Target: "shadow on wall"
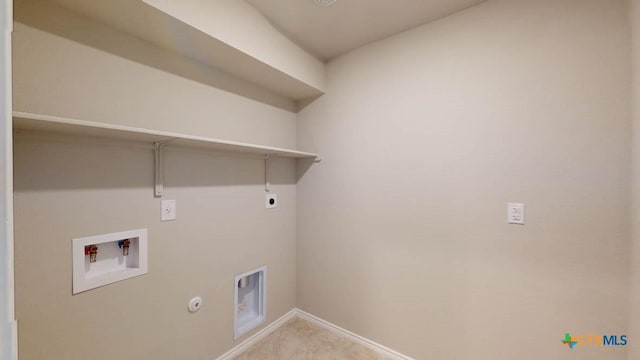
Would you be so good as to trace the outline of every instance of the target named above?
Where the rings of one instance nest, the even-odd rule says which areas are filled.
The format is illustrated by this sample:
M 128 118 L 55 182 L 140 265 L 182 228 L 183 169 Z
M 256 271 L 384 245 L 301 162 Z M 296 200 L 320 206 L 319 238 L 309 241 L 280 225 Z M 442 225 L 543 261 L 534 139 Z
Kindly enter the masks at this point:
M 315 162 L 314 159 L 302 158 L 304 159 L 301 159 L 297 160 L 296 173 L 296 183 L 300 181 L 304 176 L 309 169 L 313 166 Z
M 228 92 L 292 112 L 297 110 L 296 104 L 293 100 L 270 92 L 252 83 L 238 79 L 218 69 L 184 57 L 176 53 L 162 49 L 144 41 L 83 17 L 79 15 L 49 2 L 28 0 L 19 0 L 15 2 L 14 16 L 15 20 L 26 25 L 136 62 Z
M 116 188 L 148 188 L 151 197 L 154 189 L 154 154 L 152 144 L 34 132 L 19 131 L 14 133 L 15 192 L 32 191 L 103 189 Z M 261 156 L 175 147 L 166 147 L 164 162 L 164 187 L 200 187 L 257 186 L 264 184 L 264 160 Z M 295 159 L 271 158 L 270 179 L 273 185 L 296 185 Z
M 324 95 L 316 95 L 318 96 L 311 97 L 307 99 L 297 101 L 296 104 L 296 112 L 299 112 L 306 108 L 306 107 L 314 102 L 318 99 Z

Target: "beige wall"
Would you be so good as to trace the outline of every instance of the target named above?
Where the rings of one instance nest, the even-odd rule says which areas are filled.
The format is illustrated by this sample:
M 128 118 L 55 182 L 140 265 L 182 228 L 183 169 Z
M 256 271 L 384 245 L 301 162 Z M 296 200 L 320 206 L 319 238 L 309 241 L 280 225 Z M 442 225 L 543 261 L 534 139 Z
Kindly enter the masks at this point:
M 290 76 L 321 91 L 325 88 L 325 74 L 324 63 L 315 58 L 290 40 L 276 29 L 262 14 L 247 2 L 234 0 L 219 0 L 215 1 L 201 0 L 184 0 L 180 1 L 156 0 L 144 0 L 144 2 L 161 10 L 249 55 Z
M 231 154 L 169 148 L 166 153 L 165 199 L 177 199 L 177 221 L 160 223 L 160 200 L 152 197 L 153 152 L 148 144 L 109 142 L 102 140 L 23 133 L 15 136 L 15 209 L 17 318 L 19 322 L 20 360 L 131 359 L 212 359 L 233 346 L 233 275 L 264 265 L 268 266 L 267 324 L 295 307 L 295 167 L 291 159 L 273 161 L 273 191 L 279 195 L 280 205 L 275 211 L 264 209 L 263 159 L 257 157 L 235 156 Z M 71 288 L 71 239 L 139 228 L 149 228 L 149 274 L 74 295 Z M 196 314 L 187 313 L 187 303 L 194 295 L 203 297 L 203 308 Z
M 151 145 L 26 132 L 15 135 L 15 162 L 16 288 L 21 360 L 61 359 L 210 359 L 233 347 L 233 275 L 266 264 L 268 270 L 268 323 L 295 307 L 295 163 L 291 160 L 274 160 L 272 170 L 273 191 L 279 195 L 279 208 L 268 212 L 264 207 L 264 161 L 259 157 L 171 148 L 166 153 L 165 199 L 177 199 L 178 221 L 160 223 L 160 199 L 153 198 L 153 155 Z M 91 44 L 91 35 L 75 42 L 36 24 L 15 23 L 14 41 L 14 103 L 17 110 L 179 132 L 284 147 L 296 147 L 295 114 L 224 91 L 156 67 L 152 67 Z M 77 295 L 71 296 L 71 238 L 135 229 L 149 228 L 149 274 Z M 139 45 L 137 56 L 160 56 L 161 61 L 173 62 L 176 58 L 141 42 L 88 23 L 87 30 L 96 30 L 96 43 L 107 36 L 129 50 Z M 196 314 L 187 313 L 187 300 L 198 295 L 204 298 L 203 308 Z M 185 66 L 185 61 L 169 65 Z
M 329 63 L 326 94 L 299 113 L 298 146 L 323 154 L 324 162 L 310 168 L 298 183 L 297 290 L 299 308 L 418 359 L 521 359 L 626 359 L 625 348 L 581 348 L 571 352 L 559 342 L 565 334 L 623 334 L 627 332 L 630 158 L 629 85 L 630 53 L 626 2 L 615 0 L 494 0 L 442 20 L 353 51 Z M 506 225 L 506 203 L 525 202 L 527 219 L 525 226 Z
M 632 231 L 631 238 L 631 265 L 630 287 L 630 334 L 631 338 L 636 339 L 640 338 L 640 1 L 636 0 L 629 0 L 630 7 L 629 11 L 632 34 L 632 99 L 631 103 L 632 113 L 632 134 L 633 138 L 632 159 L 632 170 L 633 170 L 631 187 L 632 191 L 632 208 L 631 214 L 632 218 L 631 227 Z M 640 346 L 634 346 L 629 349 L 629 360 L 640 358 Z
M 45 7 L 46 12 L 38 12 L 27 3 L 17 2 L 16 17 L 20 22 L 15 23 L 13 51 L 14 63 L 14 110 L 31 112 L 190 134 L 282 147 L 296 148 L 295 114 L 282 108 L 294 109 L 293 102 L 271 95 L 208 69 L 119 32 L 95 24 L 55 7 Z M 249 97 L 260 99 L 262 103 L 218 88 L 229 88 Z M 264 102 L 276 104 L 280 107 L 268 105 Z M 190 79 L 199 78 L 201 82 Z
M 628 325 L 630 162 L 629 35 L 625 0 L 494 0 L 464 12 L 365 47 L 331 62 L 326 94 L 299 113 L 297 140 L 300 149 L 320 152 L 326 160 L 298 174 L 297 199 L 293 161 L 279 160 L 274 163 L 274 186 L 281 202 L 277 211 L 264 210 L 261 158 L 174 148 L 167 153 L 166 198 L 178 200 L 178 222 L 159 223 L 159 200 L 152 197 L 152 154 L 150 145 L 29 133 L 16 134 L 16 270 L 21 359 L 211 358 L 232 347 L 232 275 L 262 264 L 269 265 L 269 322 L 295 306 L 418 359 L 568 359 L 576 356 L 559 343 L 565 332 L 604 334 L 626 333 Z M 165 71 L 165 66 L 151 67 L 121 55 L 139 45 L 143 56 L 159 54 L 173 66 L 177 58 L 125 36 L 126 48 L 111 52 L 87 38 L 70 40 L 38 23 L 17 23 L 14 46 L 14 105 L 21 110 L 287 147 L 296 147 L 296 120 L 285 101 L 251 89 L 260 103 L 193 80 L 202 70 Z M 145 227 L 150 231 L 150 274 L 72 297 L 70 238 Z M 527 204 L 527 225 L 519 226 L 505 224 L 506 203 L 513 201 Z M 625 348 L 579 349 L 581 359 L 626 359 Z M 204 296 L 204 308 L 196 315 L 187 314 L 186 302 L 194 295 Z M 99 28 L 116 40 L 122 35 Z

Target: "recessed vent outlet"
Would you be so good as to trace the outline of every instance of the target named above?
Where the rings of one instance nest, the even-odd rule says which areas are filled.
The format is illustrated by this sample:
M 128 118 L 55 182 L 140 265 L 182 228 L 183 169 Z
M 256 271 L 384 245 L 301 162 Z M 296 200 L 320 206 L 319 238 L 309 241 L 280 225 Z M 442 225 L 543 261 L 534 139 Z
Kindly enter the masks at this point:
M 234 287 L 234 339 L 237 339 L 262 323 L 266 318 L 266 266 L 235 276 Z

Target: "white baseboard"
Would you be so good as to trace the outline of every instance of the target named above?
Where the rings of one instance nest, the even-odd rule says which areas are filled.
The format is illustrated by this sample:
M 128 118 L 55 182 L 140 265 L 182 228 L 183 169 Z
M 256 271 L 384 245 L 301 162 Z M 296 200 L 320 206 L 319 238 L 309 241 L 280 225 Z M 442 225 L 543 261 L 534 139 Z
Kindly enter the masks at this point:
M 290 320 L 297 316 L 297 309 L 293 309 L 275 321 L 268 325 L 239 344 L 230 350 L 215 359 L 217 360 L 231 360 L 264 338 Z
M 394 360 L 415 360 L 412 358 L 404 355 L 382 345 L 358 335 L 343 328 L 296 308 L 290 311 L 275 321 L 219 357 L 215 360 L 230 360 L 239 355 L 293 318 L 296 317 L 300 318 L 330 331 Z
M 334 333 L 347 338 L 352 341 L 372 350 L 394 360 L 414 360 L 414 359 L 375 342 L 338 326 L 334 324 L 298 309 L 296 309 L 296 316 L 326 329 Z

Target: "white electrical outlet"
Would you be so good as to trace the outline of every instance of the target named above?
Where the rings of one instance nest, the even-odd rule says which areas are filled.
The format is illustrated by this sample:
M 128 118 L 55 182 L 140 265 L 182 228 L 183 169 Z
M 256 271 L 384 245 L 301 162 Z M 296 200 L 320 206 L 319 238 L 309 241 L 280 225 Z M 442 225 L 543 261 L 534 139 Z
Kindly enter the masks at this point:
M 525 217 L 524 204 L 518 203 L 508 203 L 508 211 L 507 220 L 509 224 L 516 224 L 525 225 Z
M 167 221 L 176 220 L 176 200 L 162 200 L 161 211 L 161 221 Z
M 275 194 L 267 194 L 266 197 L 266 208 L 269 209 L 277 208 L 278 203 L 277 200 L 277 195 Z

